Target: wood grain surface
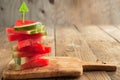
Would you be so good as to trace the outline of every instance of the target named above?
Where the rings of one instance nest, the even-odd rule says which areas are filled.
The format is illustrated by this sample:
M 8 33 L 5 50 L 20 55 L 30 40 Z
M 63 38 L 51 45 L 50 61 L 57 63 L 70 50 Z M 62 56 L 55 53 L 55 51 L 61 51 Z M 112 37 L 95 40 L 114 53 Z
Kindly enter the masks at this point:
M 0 19 L 1 17 L 0 24 L 1 22 L 0 27 L 4 28 L 5 27 L 12 26 L 16 19 L 21 19 L 21 15 L 18 11 L 18 10 L 20 6 L 22 1 L 25 1 L 27 4 L 31 12 L 27 13 L 26 19 L 31 19 L 36 21 L 40 21 L 44 23 L 45 24 L 55 24 L 53 23 L 62 24 L 67 24 L 74 23 L 78 22 L 78 23 L 87 25 L 88 23 L 89 25 L 94 24 L 98 25 L 100 24 L 119 25 L 120 21 L 120 12 L 119 14 L 120 8 L 120 0 L 85 0 L 50 0 L 36 0 L 38 1 L 30 0 L 15 0 L 11 1 L 5 0 L 0 0 Z
M 15 42 L 9 43 L 7 40 L 7 36 L 5 32 L 5 28 L 13 25 L 14 23 L 17 19 L 21 19 L 21 15 L 18 11 L 19 7 L 20 6 L 22 1 L 26 2 L 31 12 L 27 13 L 26 19 L 31 19 L 37 21 L 39 21 L 46 25 L 46 28 L 48 32 L 48 36 L 43 40 L 43 44 L 47 45 L 52 46 L 52 53 L 47 56 L 72 56 L 77 57 L 82 60 L 84 61 L 103 62 L 110 62 L 118 65 L 117 71 L 115 72 L 104 72 L 106 71 L 100 72 L 86 72 L 79 78 L 71 79 L 67 77 L 68 78 L 56 78 L 54 79 L 61 80 L 119 80 L 120 78 L 120 66 L 119 68 L 120 62 L 120 32 L 120 0 L 8 0 L 0 0 L 0 42 L 1 40 L 0 49 L 0 76 L 2 75 L 2 71 L 3 71 L 7 64 L 11 59 L 11 52 L 10 48 L 13 44 L 17 43 Z
M 44 59 L 49 59 L 49 65 L 47 66 L 42 67 L 38 67 L 31 69 L 19 70 L 17 71 L 13 70 L 13 66 L 14 62 L 13 59 L 8 66 L 8 70 L 7 68 L 3 73 L 3 78 L 6 79 L 17 79 L 15 80 L 20 79 L 30 79 L 34 78 L 32 79 L 39 78 L 44 78 L 57 77 L 55 76 L 59 77 L 63 77 L 67 76 L 72 77 L 78 77 L 83 74 L 83 71 L 82 64 L 80 64 L 80 60 L 76 58 L 66 57 L 47 57 Z M 109 67 L 108 67 L 109 69 L 111 68 Z M 112 67 L 111 64 L 110 66 Z M 103 67 L 105 67 L 104 65 Z M 112 68 L 111 69 L 112 71 Z
M 116 65 L 107 63 L 92 62 L 88 62 L 82 61 L 78 58 L 72 57 L 62 57 L 64 56 L 60 57 L 52 57 L 48 56 L 50 57 L 42 57 L 45 59 L 49 59 L 49 65 L 41 67 L 39 67 L 28 69 L 18 70 L 14 70 L 14 60 L 11 60 L 7 67 L 3 72 L 3 79 L 17 79 L 15 80 L 20 79 L 32 79 L 39 78 L 39 79 L 43 78 L 64 77 L 72 77 L 76 78 L 81 76 L 83 75 L 83 71 L 108 71 L 113 72 L 111 71 L 116 71 Z

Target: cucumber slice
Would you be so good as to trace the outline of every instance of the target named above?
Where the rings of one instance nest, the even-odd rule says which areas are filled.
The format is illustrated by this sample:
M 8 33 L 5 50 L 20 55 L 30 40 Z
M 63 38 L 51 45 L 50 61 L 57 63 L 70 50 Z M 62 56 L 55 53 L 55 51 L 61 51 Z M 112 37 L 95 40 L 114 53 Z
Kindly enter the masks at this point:
M 19 70 L 20 68 L 21 62 L 21 58 L 16 57 L 13 52 L 12 57 L 13 58 L 15 63 L 14 66 L 14 70 Z
M 21 65 L 21 58 L 16 57 L 15 53 L 13 53 L 12 56 L 14 60 L 15 64 Z
M 45 30 L 43 25 L 41 26 L 36 29 L 35 29 L 28 31 L 28 34 L 33 34 L 42 33 L 43 35 L 47 35 L 47 32 Z
M 44 25 L 43 25 L 39 22 L 34 23 L 29 25 L 19 26 L 14 27 L 15 30 L 19 31 L 23 30 L 21 31 L 26 30 L 27 30 L 27 34 L 33 34 L 42 33 L 43 35 L 47 35 L 47 32 L 45 30 Z
M 20 58 L 16 56 L 17 54 L 17 52 L 13 52 L 12 57 L 13 58 L 15 63 L 13 69 L 16 70 L 21 70 L 21 65 L 25 63 L 25 58 Z
M 36 23 L 29 24 L 29 25 L 17 26 L 14 27 L 14 30 L 19 31 L 29 30 L 36 29 L 36 28 L 41 26 L 42 24 L 40 22 L 36 22 Z
M 13 69 L 16 70 L 21 70 L 21 66 L 17 64 L 15 64 Z

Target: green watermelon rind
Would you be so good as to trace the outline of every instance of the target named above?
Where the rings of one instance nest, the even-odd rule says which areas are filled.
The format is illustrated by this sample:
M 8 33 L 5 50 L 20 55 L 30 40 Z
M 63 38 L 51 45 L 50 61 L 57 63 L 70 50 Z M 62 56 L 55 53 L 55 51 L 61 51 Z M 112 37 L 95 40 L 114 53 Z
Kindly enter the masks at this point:
M 19 31 L 29 30 L 36 29 L 38 27 L 40 27 L 40 25 L 43 25 L 39 22 L 37 22 L 35 23 L 30 24 L 21 26 L 16 26 L 15 25 L 14 30 Z

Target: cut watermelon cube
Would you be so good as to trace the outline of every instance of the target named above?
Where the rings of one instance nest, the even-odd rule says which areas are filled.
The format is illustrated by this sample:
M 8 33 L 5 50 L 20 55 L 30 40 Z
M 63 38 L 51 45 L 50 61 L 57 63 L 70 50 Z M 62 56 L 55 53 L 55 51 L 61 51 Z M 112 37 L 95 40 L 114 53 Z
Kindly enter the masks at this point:
M 38 59 L 31 60 L 21 65 L 21 66 L 22 71 L 24 69 L 28 69 L 38 67 L 47 66 L 49 62 L 48 59 L 44 59 L 36 58 Z
M 51 47 L 45 47 L 44 52 L 45 53 L 50 53 L 51 51 Z
M 45 55 L 47 53 L 32 53 L 20 52 L 14 52 L 14 55 L 17 57 L 30 57 L 37 56 L 41 57 Z
M 25 39 L 27 40 L 18 41 L 18 44 L 17 48 L 19 49 L 27 46 L 31 46 L 32 44 L 31 40 L 29 39 Z
M 37 59 L 38 58 L 40 58 L 44 56 L 46 54 L 37 54 L 37 55 L 25 57 L 26 61 L 26 62 Z
M 44 47 L 40 44 L 39 43 L 39 47 L 37 43 L 33 44 L 31 46 L 27 46 L 22 48 L 18 48 L 17 46 L 17 50 L 21 52 L 32 53 L 43 53 L 44 49 Z M 36 44 L 37 44 L 37 45 L 36 46 Z
M 26 34 L 17 34 L 9 35 L 8 38 L 9 41 L 14 41 L 18 40 L 19 41 L 27 39 L 34 39 L 32 40 L 37 39 L 42 37 L 42 34 L 40 33 L 37 34 L 30 34 L 32 35 Z
M 6 31 L 8 35 L 17 34 L 28 34 L 28 31 L 15 31 L 13 27 L 8 27 L 10 28 L 6 28 Z
M 11 27 L 7 28 L 6 29 L 6 33 L 9 34 L 13 34 L 14 33 L 14 29 Z
M 17 31 L 13 29 L 15 28 L 11 27 L 8 27 L 10 28 L 6 28 L 6 32 L 8 35 L 19 34 L 27 34 L 31 35 L 32 34 L 36 34 L 41 33 L 42 35 L 46 35 L 47 34 L 46 31 L 42 31 L 42 29 L 38 29 L 40 28 L 31 30 L 25 31 Z
M 41 44 L 37 43 L 35 43 L 31 46 L 27 46 L 19 49 L 17 46 L 17 51 L 29 53 L 48 53 L 52 50 L 51 49 L 50 47 L 46 47 Z
M 38 38 L 35 38 L 37 39 L 29 39 L 18 41 L 18 45 L 17 48 L 19 49 L 27 46 L 31 46 L 35 43 L 40 43 L 38 42 L 42 39 Z

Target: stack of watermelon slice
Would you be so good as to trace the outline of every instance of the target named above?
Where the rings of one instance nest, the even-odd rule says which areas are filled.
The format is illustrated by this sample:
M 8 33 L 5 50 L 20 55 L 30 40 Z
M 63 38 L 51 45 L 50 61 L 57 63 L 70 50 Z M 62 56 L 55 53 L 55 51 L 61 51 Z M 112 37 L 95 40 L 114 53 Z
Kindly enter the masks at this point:
M 42 36 L 45 36 L 47 34 L 44 28 L 44 24 L 43 26 L 40 22 L 29 21 L 31 20 L 25 20 L 24 25 L 22 21 L 23 20 L 17 20 L 14 26 L 15 27 L 12 27 L 6 28 L 6 31 L 8 35 L 8 40 L 11 41 L 17 41 L 18 43 L 17 45 L 12 48 L 13 52 L 12 58 L 13 56 L 15 63 L 14 69 L 17 70 L 27 69 L 31 68 L 44 66 L 48 65 L 48 61 L 47 59 L 43 59 L 42 56 L 43 56 L 51 51 L 51 48 L 49 47 L 43 46 L 40 42 L 42 38 Z M 24 59 L 24 62 L 22 62 L 22 59 Z

